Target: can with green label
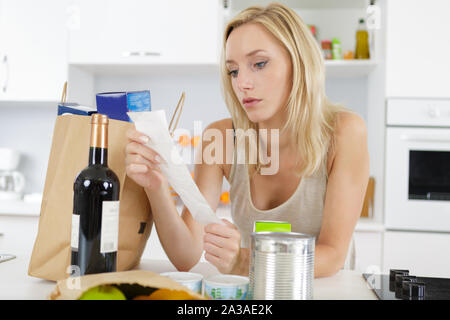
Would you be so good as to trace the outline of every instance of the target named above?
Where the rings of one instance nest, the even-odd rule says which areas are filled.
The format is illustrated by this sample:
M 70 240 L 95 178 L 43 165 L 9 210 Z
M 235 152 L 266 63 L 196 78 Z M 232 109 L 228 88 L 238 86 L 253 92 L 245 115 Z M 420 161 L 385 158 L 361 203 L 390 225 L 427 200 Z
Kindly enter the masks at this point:
M 254 226 L 254 232 L 262 232 L 266 231 L 275 232 L 291 232 L 291 224 L 287 222 L 283 221 L 255 221 Z

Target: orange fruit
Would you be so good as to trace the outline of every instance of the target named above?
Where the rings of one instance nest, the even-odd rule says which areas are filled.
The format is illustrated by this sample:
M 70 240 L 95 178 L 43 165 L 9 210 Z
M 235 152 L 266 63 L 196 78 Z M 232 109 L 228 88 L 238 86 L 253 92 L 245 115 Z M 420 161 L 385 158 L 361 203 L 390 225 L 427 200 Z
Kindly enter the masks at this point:
M 229 192 L 223 192 L 220 197 L 220 201 L 225 204 L 228 204 L 230 201 L 230 197 Z
M 187 135 L 180 135 L 179 140 L 178 138 L 178 142 L 181 146 L 185 147 L 190 145 L 191 141 L 190 137 Z
M 132 300 L 195 300 L 196 298 L 184 291 L 178 290 L 162 289 L 158 289 L 154 291 L 154 292 L 147 296 L 137 296 Z
M 346 51 L 344 55 L 344 59 L 349 60 L 354 59 L 354 56 L 353 51 L 349 50 L 350 51 Z
M 192 146 L 197 147 L 199 143 L 200 139 L 200 136 L 194 136 L 191 140 L 191 142 Z

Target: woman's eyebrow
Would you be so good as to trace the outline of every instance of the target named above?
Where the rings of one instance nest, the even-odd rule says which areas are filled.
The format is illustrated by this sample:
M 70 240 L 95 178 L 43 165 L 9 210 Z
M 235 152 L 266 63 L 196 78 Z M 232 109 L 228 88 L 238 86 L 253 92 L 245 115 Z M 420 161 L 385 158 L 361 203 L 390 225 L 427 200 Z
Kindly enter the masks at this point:
M 256 54 L 260 52 L 266 52 L 266 51 L 261 49 L 258 49 L 254 50 L 246 54 L 246 57 L 248 57 Z M 231 60 L 226 60 L 226 63 L 235 63 L 235 61 Z

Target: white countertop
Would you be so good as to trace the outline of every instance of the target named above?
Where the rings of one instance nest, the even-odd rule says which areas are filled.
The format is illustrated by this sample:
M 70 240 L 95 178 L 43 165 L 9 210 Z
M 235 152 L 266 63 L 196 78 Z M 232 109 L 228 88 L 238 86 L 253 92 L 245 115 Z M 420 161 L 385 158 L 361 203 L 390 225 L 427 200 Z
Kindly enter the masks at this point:
M 8 215 L 31 216 L 40 216 L 41 202 L 39 201 L 32 201 L 28 202 L 21 200 L 0 200 L 0 215 Z
M 27 272 L 28 270 L 29 256 L 25 255 L 18 255 L 16 259 L 0 263 L 0 300 L 41 300 L 46 299 L 55 286 L 55 282 L 48 281 L 28 276 Z M 319 300 L 376 300 L 376 296 L 368 286 L 360 273 L 354 271 L 342 270 L 333 276 L 325 278 L 314 279 L 313 290 L 314 299 Z M 150 270 L 157 273 L 172 271 L 176 271 L 175 267 L 168 261 L 162 260 L 143 260 L 138 268 L 144 270 Z M 215 267 L 205 262 L 200 262 L 190 271 L 199 273 L 205 276 L 219 273 Z

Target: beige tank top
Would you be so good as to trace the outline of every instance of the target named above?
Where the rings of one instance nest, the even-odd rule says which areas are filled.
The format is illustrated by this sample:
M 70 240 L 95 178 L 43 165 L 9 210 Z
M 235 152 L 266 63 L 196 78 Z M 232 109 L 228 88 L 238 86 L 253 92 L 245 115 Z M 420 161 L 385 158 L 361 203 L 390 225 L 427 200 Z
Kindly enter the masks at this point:
M 245 248 L 250 248 L 250 234 L 253 232 L 254 222 L 258 220 L 281 221 L 285 221 L 290 223 L 292 232 L 306 233 L 315 236 L 317 241 L 320 232 L 322 221 L 322 215 L 326 192 L 328 177 L 326 161 L 315 174 L 309 177 L 303 177 L 300 182 L 295 191 L 287 201 L 276 207 L 268 210 L 260 210 L 254 207 L 251 197 L 250 190 L 250 182 L 247 170 L 247 165 L 241 161 L 237 162 L 237 157 L 242 155 L 242 151 L 237 149 L 238 144 L 235 144 L 234 155 L 234 161 L 231 168 L 229 178 L 230 187 L 231 215 L 234 223 L 238 228 L 241 234 L 241 246 Z M 344 269 L 354 269 L 355 259 L 355 254 L 354 237 L 352 237 L 344 267 Z

